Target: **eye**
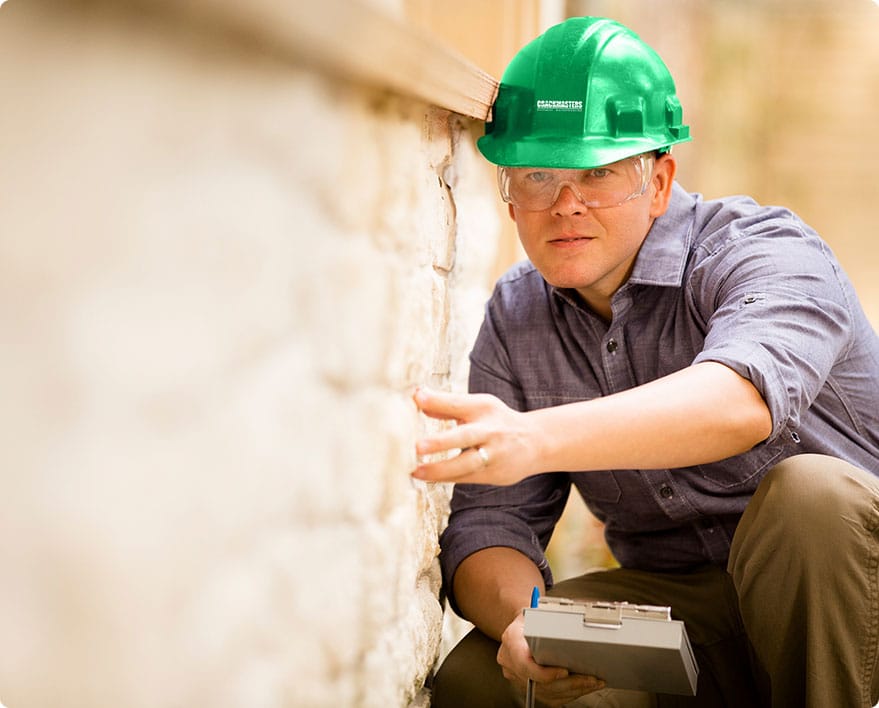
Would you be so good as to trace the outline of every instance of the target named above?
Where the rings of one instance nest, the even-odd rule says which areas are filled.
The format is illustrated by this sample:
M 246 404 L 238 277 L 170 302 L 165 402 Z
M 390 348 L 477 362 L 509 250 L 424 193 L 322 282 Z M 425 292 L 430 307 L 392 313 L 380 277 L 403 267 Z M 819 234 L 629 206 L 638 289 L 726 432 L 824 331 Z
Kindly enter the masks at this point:
M 525 174 L 524 178 L 527 182 L 535 185 L 544 184 L 552 179 L 552 175 L 546 171 L 533 171 Z
M 589 170 L 587 173 L 587 177 L 591 179 L 600 180 L 605 179 L 611 176 L 612 172 L 611 168 L 605 167 L 600 167 Z

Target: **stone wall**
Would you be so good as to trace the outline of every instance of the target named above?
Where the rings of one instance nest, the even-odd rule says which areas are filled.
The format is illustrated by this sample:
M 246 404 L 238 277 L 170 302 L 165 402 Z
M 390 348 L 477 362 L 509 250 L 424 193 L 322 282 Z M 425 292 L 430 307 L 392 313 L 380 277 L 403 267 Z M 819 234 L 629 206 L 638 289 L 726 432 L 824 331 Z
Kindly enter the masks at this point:
M 415 384 L 463 387 L 467 351 L 481 319 L 498 233 L 493 180 L 474 150 L 472 123 L 438 107 L 337 78 L 258 43 L 173 14 L 173 5 L 11 0 L 0 8 L 0 445 L 0 569 L 0 701 L 10 708 L 313 707 L 425 705 L 424 682 L 439 649 L 442 614 L 438 599 L 437 532 L 445 521 L 448 489 L 411 482 L 415 437 L 431 423 L 418 416 L 409 398 Z

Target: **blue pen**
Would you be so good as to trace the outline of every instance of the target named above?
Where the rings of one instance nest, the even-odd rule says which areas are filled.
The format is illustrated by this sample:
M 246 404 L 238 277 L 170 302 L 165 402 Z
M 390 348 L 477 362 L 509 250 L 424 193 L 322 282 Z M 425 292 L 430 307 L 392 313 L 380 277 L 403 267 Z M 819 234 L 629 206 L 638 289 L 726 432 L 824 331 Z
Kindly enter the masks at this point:
M 526 708 L 534 708 L 535 704 L 534 688 L 533 679 L 529 678 L 526 684 L 526 703 L 525 701 Z M 539 587 L 533 586 L 530 603 L 530 608 L 534 609 L 538 607 L 540 595 Z

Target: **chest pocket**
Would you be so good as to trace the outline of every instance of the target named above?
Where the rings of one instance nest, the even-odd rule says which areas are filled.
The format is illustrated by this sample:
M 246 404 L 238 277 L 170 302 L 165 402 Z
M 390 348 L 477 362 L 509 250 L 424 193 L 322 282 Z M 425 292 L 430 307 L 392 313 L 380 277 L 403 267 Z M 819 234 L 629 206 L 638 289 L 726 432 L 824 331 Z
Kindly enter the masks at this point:
M 621 488 L 613 471 L 597 472 L 580 473 L 572 476 L 575 485 L 587 503 L 593 502 L 615 504 L 620 501 L 622 494 Z

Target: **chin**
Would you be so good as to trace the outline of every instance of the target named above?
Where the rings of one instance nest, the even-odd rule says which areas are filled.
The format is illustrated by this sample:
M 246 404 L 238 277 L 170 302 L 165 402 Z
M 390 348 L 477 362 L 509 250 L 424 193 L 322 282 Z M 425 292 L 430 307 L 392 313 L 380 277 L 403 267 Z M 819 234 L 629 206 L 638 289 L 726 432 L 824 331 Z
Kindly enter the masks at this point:
M 592 282 L 590 279 L 583 277 L 582 273 L 574 274 L 555 271 L 551 271 L 541 270 L 538 266 L 538 269 L 546 282 L 552 286 L 563 289 L 575 289 L 586 288 L 590 286 Z

